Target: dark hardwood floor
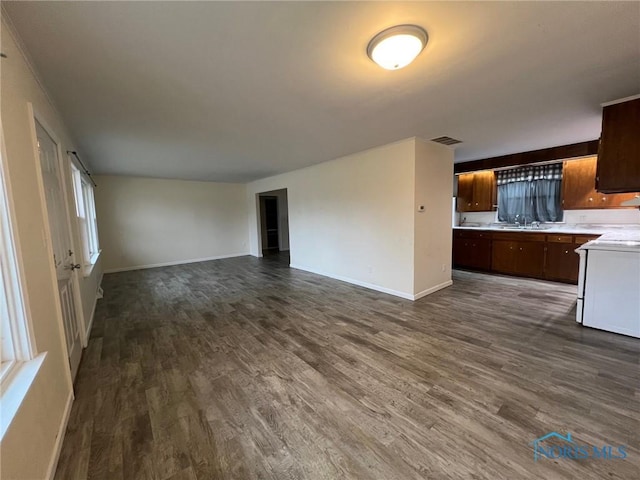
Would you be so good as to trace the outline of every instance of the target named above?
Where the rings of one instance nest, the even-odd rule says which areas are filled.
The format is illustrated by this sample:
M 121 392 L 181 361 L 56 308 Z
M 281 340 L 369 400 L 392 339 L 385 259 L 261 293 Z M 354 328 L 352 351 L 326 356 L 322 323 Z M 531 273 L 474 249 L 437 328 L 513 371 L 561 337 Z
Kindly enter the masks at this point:
M 574 321 L 575 287 L 562 284 L 454 271 L 454 285 L 415 303 L 290 268 L 278 256 L 261 259 L 248 257 L 106 275 L 89 346 L 84 353 L 76 384 L 76 396 L 57 471 L 56 479 L 182 479 L 376 479 L 639 479 L 640 383 L 640 341 L 578 326 Z M 551 431 L 571 433 L 576 444 L 628 446 L 626 460 L 533 459 L 531 441 Z

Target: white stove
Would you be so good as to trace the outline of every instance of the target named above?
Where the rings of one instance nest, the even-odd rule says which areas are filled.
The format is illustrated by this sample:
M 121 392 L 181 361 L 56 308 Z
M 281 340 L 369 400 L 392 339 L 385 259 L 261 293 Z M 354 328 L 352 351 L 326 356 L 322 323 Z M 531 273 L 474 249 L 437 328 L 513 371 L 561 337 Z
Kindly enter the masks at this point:
M 623 230 L 604 234 L 596 240 L 587 243 L 575 250 L 580 256 L 580 267 L 576 321 L 582 325 L 640 338 L 640 230 Z

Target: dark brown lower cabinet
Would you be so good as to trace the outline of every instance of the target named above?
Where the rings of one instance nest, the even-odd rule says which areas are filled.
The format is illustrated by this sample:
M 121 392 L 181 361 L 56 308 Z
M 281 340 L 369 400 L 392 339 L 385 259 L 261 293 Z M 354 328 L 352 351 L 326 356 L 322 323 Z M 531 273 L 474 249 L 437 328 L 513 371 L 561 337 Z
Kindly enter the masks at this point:
M 492 248 L 492 270 L 496 272 L 510 274 L 517 274 L 517 262 L 518 242 L 506 240 L 494 240 Z
M 545 242 L 502 240 L 498 239 L 493 241 L 492 256 L 492 270 L 497 272 L 521 276 L 540 278 L 543 276 L 545 263 Z
M 457 231 L 458 233 L 454 234 L 453 243 L 453 264 L 458 267 L 489 271 L 491 268 L 492 261 L 491 252 L 492 250 L 490 233 L 485 232 L 461 231 Z
M 574 243 L 555 243 L 549 242 L 547 245 L 545 268 L 545 275 L 547 279 L 575 283 L 578 281 L 579 257 L 575 250 L 579 246 Z
M 572 283 L 577 283 L 579 263 L 579 257 L 574 250 L 582 244 L 598 237 L 590 235 L 545 234 L 544 232 L 513 232 L 461 230 L 454 230 L 453 241 L 453 263 L 455 267 L 486 271 L 512 275 Z
M 468 268 L 483 270 L 491 270 L 491 240 L 480 238 L 460 238 L 454 240 L 454 265 L 462 266 Z
M 518 242 L 517 263 L 517 275 L 537 278 L 543 278 L 545 269 L 545 242 Z

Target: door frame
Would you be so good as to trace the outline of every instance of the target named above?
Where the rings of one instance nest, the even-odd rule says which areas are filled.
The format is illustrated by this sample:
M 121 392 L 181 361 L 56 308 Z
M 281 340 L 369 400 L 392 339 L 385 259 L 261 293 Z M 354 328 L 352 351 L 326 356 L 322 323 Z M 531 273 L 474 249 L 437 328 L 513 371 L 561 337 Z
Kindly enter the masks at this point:
M 255 193 L 255 220 L 256 244 L 257 248 L 256 257 L 263 257 L 262 221 L 261 204 L 261 196 L 276 196 L 278 199 L 278 224 L 279 236 L 278 240 L 279 244 L 279 252 L 286 251 L 291 255 L 292 248 L 291 245 L 291 231 L 290 214 L 289 193 L 290 189 L 286 186 L 282 186 L 280 187 L 258 192 Z M 286 250 L 282 250 L 282 232 L 280 220 L 280 197 L 273 192 L 285 191 L 286 193 L 287 229 L 287 243 L 288 247 Z
M 69 350 L 66 342 L 63 316 L 60 296 L 58 290 L 58 281 L 55 266 L 52 261 L 53 257 L 52 234 L 50 227 L 48 206 L 46 200 L 43 175 L 39 157 L 36 127 L 36 120 L 56 144 L 59 171 L 62 176 L 62 186 L 63 201 L 66 217 L 66 226 L 72 248 L 76 251 L 73 233 L 71 227 L 68 200 L 64 177 L 63 163 L 62 146 L 60 138 L 41 113 L 35 108 L 31 102 L 27 102 L 28 119 L 31 137 L 38 189 L 38 194 L 44 218 L 43 232 L 44 240 L 48 255 L 48 265 L 52 287 L 56 298 L 56 315 L 58 322 L 61 345 L 66 359 Z M 79 293 L 79 282 L 76 272 L 72 276 L 75 310 L 80 335 L 81 347 L 84 347 L 83 333 L 84 329 L 84 317 L 82 313 L 82 305 Z M 71 376 L 71 368 L 66 368 L 69 385 L 73 391 L 73 380 Z

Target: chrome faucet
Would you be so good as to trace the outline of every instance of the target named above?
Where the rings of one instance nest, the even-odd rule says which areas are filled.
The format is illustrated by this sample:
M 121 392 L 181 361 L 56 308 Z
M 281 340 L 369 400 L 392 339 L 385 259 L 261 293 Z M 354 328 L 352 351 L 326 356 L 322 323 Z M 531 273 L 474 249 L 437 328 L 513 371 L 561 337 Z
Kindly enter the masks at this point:
M 531 229 L 540 229 L 541 221 L 532 221 L 527 224 L 527 215 L 523 214 L 519 214 L 514 216 L 514 225 L 516 228 Z M 521 219 L 524 222 L 521 225 Z
M 514 223 L 515 227 L 520 228 L 521 226 L 521 220 L 523 221 L 522 228 L 525 229 L 527 228 L 527 215 L 525 214 L 519 214 L 515 216 Z M 533 221 L 528 224 L 529 228 L 539 228 L 540 224 L 541 223 L 537 221 Z

